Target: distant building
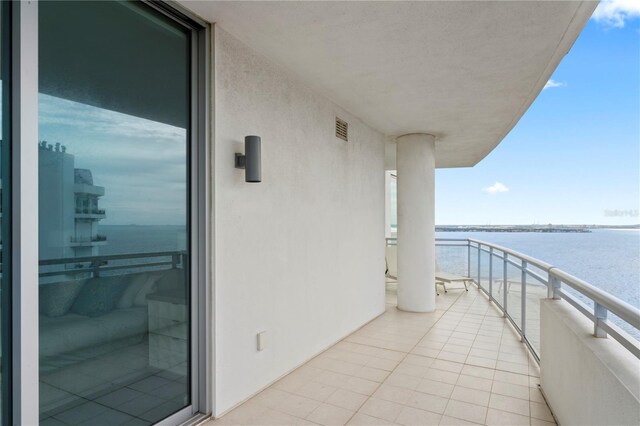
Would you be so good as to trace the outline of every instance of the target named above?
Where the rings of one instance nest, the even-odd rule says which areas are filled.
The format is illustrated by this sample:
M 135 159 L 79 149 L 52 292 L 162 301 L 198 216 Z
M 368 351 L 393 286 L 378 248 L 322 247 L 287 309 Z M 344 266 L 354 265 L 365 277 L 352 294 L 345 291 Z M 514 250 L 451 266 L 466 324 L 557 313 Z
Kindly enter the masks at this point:
M 99 200 L 105 193 L 104 187 L 94 185 L 91 170 L 75 168 L 73 155 L 66 152 L 66 148 L 58 143 L 52 145 L 43 140 L 39 145 L 39 199 L 40 209 L 44 214 L 39 215 L 40 260 L 75 257 L 94 256 L 98 254 L 99 246 L 106 244 L 106 237 L 98 233 L 98 222 L 105 217 L 105 210 L 99 208 Z

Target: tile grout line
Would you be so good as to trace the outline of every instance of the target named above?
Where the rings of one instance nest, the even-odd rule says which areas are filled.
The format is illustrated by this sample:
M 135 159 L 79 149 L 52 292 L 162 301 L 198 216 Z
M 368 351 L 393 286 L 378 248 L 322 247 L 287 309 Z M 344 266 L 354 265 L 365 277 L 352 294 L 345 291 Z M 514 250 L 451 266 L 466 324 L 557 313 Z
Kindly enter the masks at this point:
M 489 406 L 488 407 L 489 402 L 488 400 L 486 410 L 483 422 L 483 424 L 486 424 L 486 420 L 488 412 Z M 477 331 L 471 344 L 470 352 L 473 347 L 473 345 L 476 341 L 478 335 Z M 469 314 L 469 310 L 473 307 L 470 305 L 465 312 L 463 316 L 463 317 Z M 452 397 L 449 397 L 448 400 L 447 404 L 445 407 L 445 411 L 446 413 L 446 409 L 451 401 Z M 472 365 L 470 364 L 466 364 L 466 361 L 470 355 L 468 354 L 466 360 L 465 358 L 465 362 L 461 363 L 462 364 L 464 369 L 464 365 Z M 472 302 L 472 305 L 478 297 L 478 295 L 477 294 Z M 486 310 L 485 314 L 481 315 L 483 316 L 482 323 L 486 317 Z M 455 385 L 454 383 L 454 391 L 457 384 L 457 380 Z M 492 379 L 492 389 L 493 387 L 493 383 L 494 381 L 492 377 Z M 462 419 L 460 420 L 468 421 L 470 421 L 466 419 Z M 458 375 L 458 379 L 459 381 L 459 377 L 461 373 L 459 373 Z M 459 417 L 452 416 L 452 417 L 457 418 Z M 495 373 L 495 367 L 494 370 L 494 375 Z M 501 331 L 501 335 L 502 337 L 502 333 Z M 464 402 L 466 401 L 462 401 L 460 402 Z M 475 405 L 477 404 L 473 404 L 471 405 Z M 479 288 L 478 291 L 480 291 Z M 455 333 L 455 328 L 454 331 Z
M 464 293 L 460 293 L 452 303 L 444 310 L 440 316 L 425 332 L 417 341 L 417 343 L 407 352 L 401 352 L 406 354 L 398 363 L 385 379 L 384 381 L 379 383 L 379 384 L 371 394 L 367 398 L 358 408 L 345 424 L 348 424 L 359 411 L 373 396 L 380 388 L 385 382 L 390 375 L 393 374 L 398 367 L 418 345 L 425 337 L 429 332 L 455 304 L 458 300 Z M 395 310 L 398 310 L 397 305 Z M 396 417 L 393 422 L 397 419 L 397 415 Z M 444 417 L 444 411 L 442 415 Z
M 476 299 L 480 296 L 476 295 L 471 303 L 463 313 L 463 317 L 469 315 L 474 303 Z M 482 316 L 482 320 L 481 324 L 484 323 L 487 317 L 494 318 L 494 317 L 486 315 L 487 309 L 484 314 L 474 314 L 472 315 Z M 506 371 L 507 370 L 497 370 L 497 360 L 496 358 L 496 367 L 490 369 L 494 371 L 494 375 L 496 371 L 503 371 L 515 374 L 524 375 L 518 373 Z M 502 339 L 505 333 L 504 328 L 501 328 L 500 335 L 500 342 L 499 347 L 503 346 L 502 345 Z M 493 377 L 491 382 L 491 390 L 489 391 L 490 397 L 493 393 L 493 388 L 496 381 Z M 485 424 L 488 416 L 488 410 L 492 407 L 489 407 L 490 400 L 486 407 L 487 411 L 485 414 L 485 418 L 483 423 Z M 472 345 L 470 350 L 473 349 L 473 344 L 476 342 L 479 335 L 476 332 L 473 340 L 471 345 Z M 460 363 L 453 361 L 448 361 L 451 362 L 458 363 L 458 364 L 474 366 L 473 364 L 467 364 L 465 359 L 465 362 Z M 530 398 L 526 399 L 526 400 L 522 399 L 520 400 L 526 401 L 529 406 L 531 402 Z M 483 407 L 480 405 L 464 401 L 459 402 L 465 402 L 476 406 Z M 525 417 L 529 417 L 530 422 L 532 417 L 529 407 L 529 415 Z M 468 388 L 464 386 L 460 386 L 466 389 L 477 390 L 477 389 Z M 457 330 L 454 328 L 451 333 L 452 335 Z M 447 405 L 448 406 L 452 398 L 450 396 Z M 457 327 L 462 320 L 461 318 L 456 326 Z M 489 369 L 486 367 L 478 366 L 476 367 Z M 453 385 L 454 387 L 458 386 L 457 383 Z M 450 335 L 447 339 L 447 342 L 451 337 Z M 512 412 L 505 411 L 507 414 Z M 442 350 L 440 348 L 438 355 Z M 529 377 L 529 374 L 523 376 Z M 460 420 L 469 421 L 464 419 Z M 468 357 L 471 355 L 467 355 L 467 359 Z M 439 357 L 434 359 L 440 359 Z M 471 334 L 470 332 L 466 334 Z M 484 358 L 483 356 L 479 358 Z M 458 376 L 461 374 L 459 372 Z M 516 414 L 515 412 L 511 414 Z M 500 352 L 499 350 L 498 348 L 498 352 Z M 528 388 L 531 386 L 527 386 Z M 505 410 L 498 410 L 503 411 Z M 496 394 L 499 395 L 501 394 Z M 446 411 L 446 406 L 445 409 Z
M 526 375 L 518 373 L 505 370 L 498 370 L 497 365 L 498 360 L 496 358 L 496 368 L 493 369 L 495 374 L 496 371 L 502 371 L 507 372 L 513 374 L 517 374 L 526 376 L 529 381 L 530 374 L 528 374 L 529 370 L 529 365 L 527 365 L 527 373 Z M 531 414 L 531 401 L 530 397 L 526 400 L 528 409 L 528 415 L 525 417 L 529 417 L 529 423 L 531 424 L 532 415 Z M 502 340 L 505 333 L 504 328 L 503 328 L 500 335 L 500 343 L 498 351 L 498 356 L 500 352 L 500 349 L 503 345 Z M 493 394 L 493 390 L 496 380 L 492 378 L 492 384 L 490 394 L 490 399 Z M 484 424 L 486 424 L 488 415 L 488 410 L 493 407 L 489 407 L 490 402 L 489 400 L 487 407 L 487 411 L 485 417 Z M 517 335 L 516 331 L 510 326 L 511 333 Z M 485 295 L 486 300 L 491 304 L 491 300 Z M 513 413 L 508 411 L 504 411 L 512 414 L 522 415 L 518 413 Z M 512 325 L 507 320 L 507 326 Z M 476 339 L 474 339 L 474 344 L 478 336 L 476 334 Z M 528 385 L 525 387 L 529 388 L 532 386 Z M 529 355 L 528 351 L 525 347 L 528 356 Z M 485 313 L 484 318 L 488 317 Z M 530 389 L 529 394 L 530 396 Z M 505 410 L 498 410 L 503 411 Z

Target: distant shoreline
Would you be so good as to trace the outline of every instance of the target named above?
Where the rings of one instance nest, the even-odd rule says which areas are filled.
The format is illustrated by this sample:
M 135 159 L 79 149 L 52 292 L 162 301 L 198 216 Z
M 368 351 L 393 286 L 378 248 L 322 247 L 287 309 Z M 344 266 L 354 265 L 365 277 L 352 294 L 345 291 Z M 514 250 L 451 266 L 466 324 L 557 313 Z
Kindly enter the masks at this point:
M 493 232 L 532 233 L 590 233 L 591 231 L 590 227 L 576 226 L 550 226 L 545 226 L 436 226 L 436 232 Z
M 496 232 L 519 233 L 589 233 L 596 229 L 627 230 L 640 230 L 640 225 L 438 225 L 435 232 Z

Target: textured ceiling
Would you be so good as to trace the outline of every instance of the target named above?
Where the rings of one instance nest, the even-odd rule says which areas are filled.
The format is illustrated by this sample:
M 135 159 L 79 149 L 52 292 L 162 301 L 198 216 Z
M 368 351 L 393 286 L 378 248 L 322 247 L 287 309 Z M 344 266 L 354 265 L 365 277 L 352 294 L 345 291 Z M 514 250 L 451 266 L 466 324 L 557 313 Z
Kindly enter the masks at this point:
M 483 158 L 503 139 L 532 103 L 562 58 L 569 50 L 598 2 L 563 1 L 459 2 L 204 2 L 181 1 L 183 5 L 236 37 L 256 51 L 270 59 L 392 139 L 396 136 L 413 132 L 427 132 L 437 136 L 436 167 L 471 167 Z M 387 149 L 387 169 L 395 169 L 395 149 Z

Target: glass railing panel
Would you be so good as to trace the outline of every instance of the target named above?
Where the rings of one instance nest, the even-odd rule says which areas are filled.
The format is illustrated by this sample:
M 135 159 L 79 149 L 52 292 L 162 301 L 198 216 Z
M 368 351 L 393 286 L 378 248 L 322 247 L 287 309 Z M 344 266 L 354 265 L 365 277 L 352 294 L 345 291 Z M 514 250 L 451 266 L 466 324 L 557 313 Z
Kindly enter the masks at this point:
M 517 329 L 524 337 L 535 355 L 540 356 L 540 300 L 548 297 L 549 273 L 546 269 L 552 266 L 524 255 L 526 262 L 516 254 L 506 255 L 496 246 L 490 255 L 492 244 L 472 242 L 469 256 L 469 274 L 482 290 L 489 294 L 498 307 L 502 309 Z M 609 337 L 616 339 L 639 359 L 638 340 L 640 336 L 640 328 L 636 327 L 637 309 L 631 307 L 590 285 L 554 267 L 552 274 L 559 282 L 552 285 L 559 285 L 561 296 L 589 318 L 594 316 L 594 299 L 602 306 L 608 306 L 615 312 L 619 313 L 621 317 L 609 311 L 603 316 L 606 320 L 596 333 L 596 337 L 605 337 L 601 334 L 609 332 Z
M 519 330 L 521 326 L 521 298 L 522 294 L 521 281 L 521 270 L 509 262 L 507 268 L 507 277 L 506 281 L 500 289 L 499 287 L 499 291 L 506 291 L 507 295 L 507 301 L 506 312 L 515 323 Z M 519 261 L 515 260 L 519 265 Z
M 548 273 L 544 270 L 528 263 L 527 268 L 528 272 L 527 277 L 527 282 L 532 282 L 538 284 L 544 285 L 546 288 L 546 284 L 548 281 Z
M 457 246 L 449 245 L 444 246 L 440 245 L 436 247 L 437 270 L 463 276 L 466 276 L 468 271 L 467 266 L 467 245 L 461 245 Z
M 483 248 L 480 253 L 480 264 L 479 273 L 480 277 L 479 278 L 480 288 L 484 290 L 485 292 L 489 293 L 489 287 L 490 265 L 490 256 L 488 252 L 487 253 L 488 248 L 484 247 Z
M 503 265 L 503 261 L 501 258 L 502 252 L 494 251 L 492 258 L 491 272 L 490 291 L 491 296 L 501 308 L 503 304 L 502 300 Z
M 470 251 L 470 277 L 477 283 L 479 282 L 478 269 L 478 250 L 477 246 L 472 245 Z

